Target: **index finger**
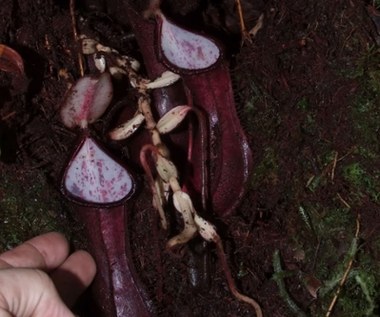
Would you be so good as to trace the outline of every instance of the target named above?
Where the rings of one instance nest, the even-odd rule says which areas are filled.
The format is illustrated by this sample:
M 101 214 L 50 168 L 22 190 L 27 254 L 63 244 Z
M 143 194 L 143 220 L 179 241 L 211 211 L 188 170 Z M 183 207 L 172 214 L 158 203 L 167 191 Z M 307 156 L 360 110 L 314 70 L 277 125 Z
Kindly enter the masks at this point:
M 69 246 L 67 240 L 62 234 L 55 232 L 50 232 L 31 239 L 25 242 L 19 246 L 0 255 L 0 268 L 18 267 L 19 268 L 35 268 L 43 270 L 50 270 L 55 268 L 62 264 L 67 257 L 69 252 Z

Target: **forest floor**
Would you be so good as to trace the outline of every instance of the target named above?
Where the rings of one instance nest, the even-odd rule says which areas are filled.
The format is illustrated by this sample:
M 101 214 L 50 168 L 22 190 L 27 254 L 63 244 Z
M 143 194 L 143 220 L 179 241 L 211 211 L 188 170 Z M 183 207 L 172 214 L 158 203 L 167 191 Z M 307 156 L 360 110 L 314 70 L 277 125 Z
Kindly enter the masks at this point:
M 231 70 L 239 114 L 254 155 L 254 167 L 247 193 L 235 215 L 225 219 L 217 219 L 223 228 L 222 235 L 233 275 L 242 292 L 255 298 L 262 306 L 265 316 L 325 316 L 344 275 L 348 273 L 331 316 L 378 316 L 380 295 L 380 51 L 380 30 L 376 30 L 376 9 L 380 3 L 354 0 L 318 1 L 269 0 L 259 9 L 264 15 L 264 23 L 251 44 L 247 43 L 240 49 L 232 49 Z M 18 51 L 24 60 L 27 83 L 17 83 L 11 73 L 0 72 L 0 251 L 8 249 L 37 234 L 53 230 L 64 232 L 71 241 L 73 248 L 86 247 L 81 228 L 69 205 L 59 194 L 59 178 L 75 135 L 64 128 L 59 119 L 58 109 L 69 84 L 79 77 L 68 4 L 63 1 L 46 0 L 34 1 L 3 0 L 0 9 L 0 42 Z M 187 281 L 184 261 L 166 254 L 160 244 L 164 295 L 157 304 L 160 316 L 248 316 L 253 315 L 246 306 L 233 299 L 229 292 L 222 272 L 211 247 L 213 273 L 210 288 L 202 292 L 194 292 Z M 152 254 L 156 254 L 149 242 L 155 225 L 149 215 L 154 212 L 147 206 L 132 217 L 130 233 L 136 266 L 153 299 L 158 278 Z M 109 28 L 113 18 L 79 8 L 79 14 L 88 22 L 85 27 L 98 34 Z M 118 49 L 131 46 L 128 31 L 115 23 L 107 40 Z M 85 295 L 79 308 L 90 304 L 91 298 Z

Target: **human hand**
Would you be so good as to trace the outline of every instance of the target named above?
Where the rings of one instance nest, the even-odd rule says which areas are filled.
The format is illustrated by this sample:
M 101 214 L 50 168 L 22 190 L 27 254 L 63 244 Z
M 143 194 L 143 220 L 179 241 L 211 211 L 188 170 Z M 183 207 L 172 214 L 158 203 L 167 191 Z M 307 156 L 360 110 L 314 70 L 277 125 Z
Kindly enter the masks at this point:
M 70 255 L 68 243 L 63 234 L 52 232 L 34 238 L 11 250 L 0 255 L 0 317 L 74 317 L 73 313 L 67 308 L 72 305 L 93 279 L 96 271 L 95 263 L 90 254 L 84 251 L 77 251 Z

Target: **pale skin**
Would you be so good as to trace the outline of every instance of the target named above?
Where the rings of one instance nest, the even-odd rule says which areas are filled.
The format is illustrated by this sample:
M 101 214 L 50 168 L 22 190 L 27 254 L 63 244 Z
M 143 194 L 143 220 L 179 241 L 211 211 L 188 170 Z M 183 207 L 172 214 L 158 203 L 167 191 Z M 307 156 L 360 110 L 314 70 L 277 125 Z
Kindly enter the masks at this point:
M 51 232 L 34 238 L 11 250 L 0 255 L 0 317 L 75 317 L 69 308 L 73 305 L 79 296 L 92 281 L 96 272 L 96 265 L 90 254 L 84 251 L 79 251 L 69 254 L 69 246 L 67 240 L 61 233 Z

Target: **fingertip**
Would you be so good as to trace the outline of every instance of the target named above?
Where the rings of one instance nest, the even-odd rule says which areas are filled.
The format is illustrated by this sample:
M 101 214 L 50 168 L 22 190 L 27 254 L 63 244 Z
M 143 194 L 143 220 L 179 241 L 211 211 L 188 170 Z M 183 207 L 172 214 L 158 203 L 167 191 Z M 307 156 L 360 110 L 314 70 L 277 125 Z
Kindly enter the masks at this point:
M 51 277 L 59 293 L 64 301 L 69 307 L 72 306 L 85 289 L 90 285 L 94 278 L 96 273 L 96 265 L 92 256 L 86 251 L 81 250 L 75 252 L 68 257 L 64 263 L 51 274 Z
M 76 263 L 79 263 L 79 267 L 78 269 L 82 269 L 83 271 L 81 272 L 78 270 L 78 272 L 81 278 L 82 283 L 86 286 L 90 285 L 95 276 L 97 268 L 96 263 L 94 259 L 89 252 L 82 250 L 78 250 L 69 257 L 72 257 Z
M 67 257 L 69 253 L 69 243 L 65 236 L 59 232 L 49 232 L 44 234 L 40 235 L 25 242 L 25 244 L 30 244 L 39 251 L 42 255 L 45 261 L 46 269 L 50 270 L 55 268 L 61 265 Z

